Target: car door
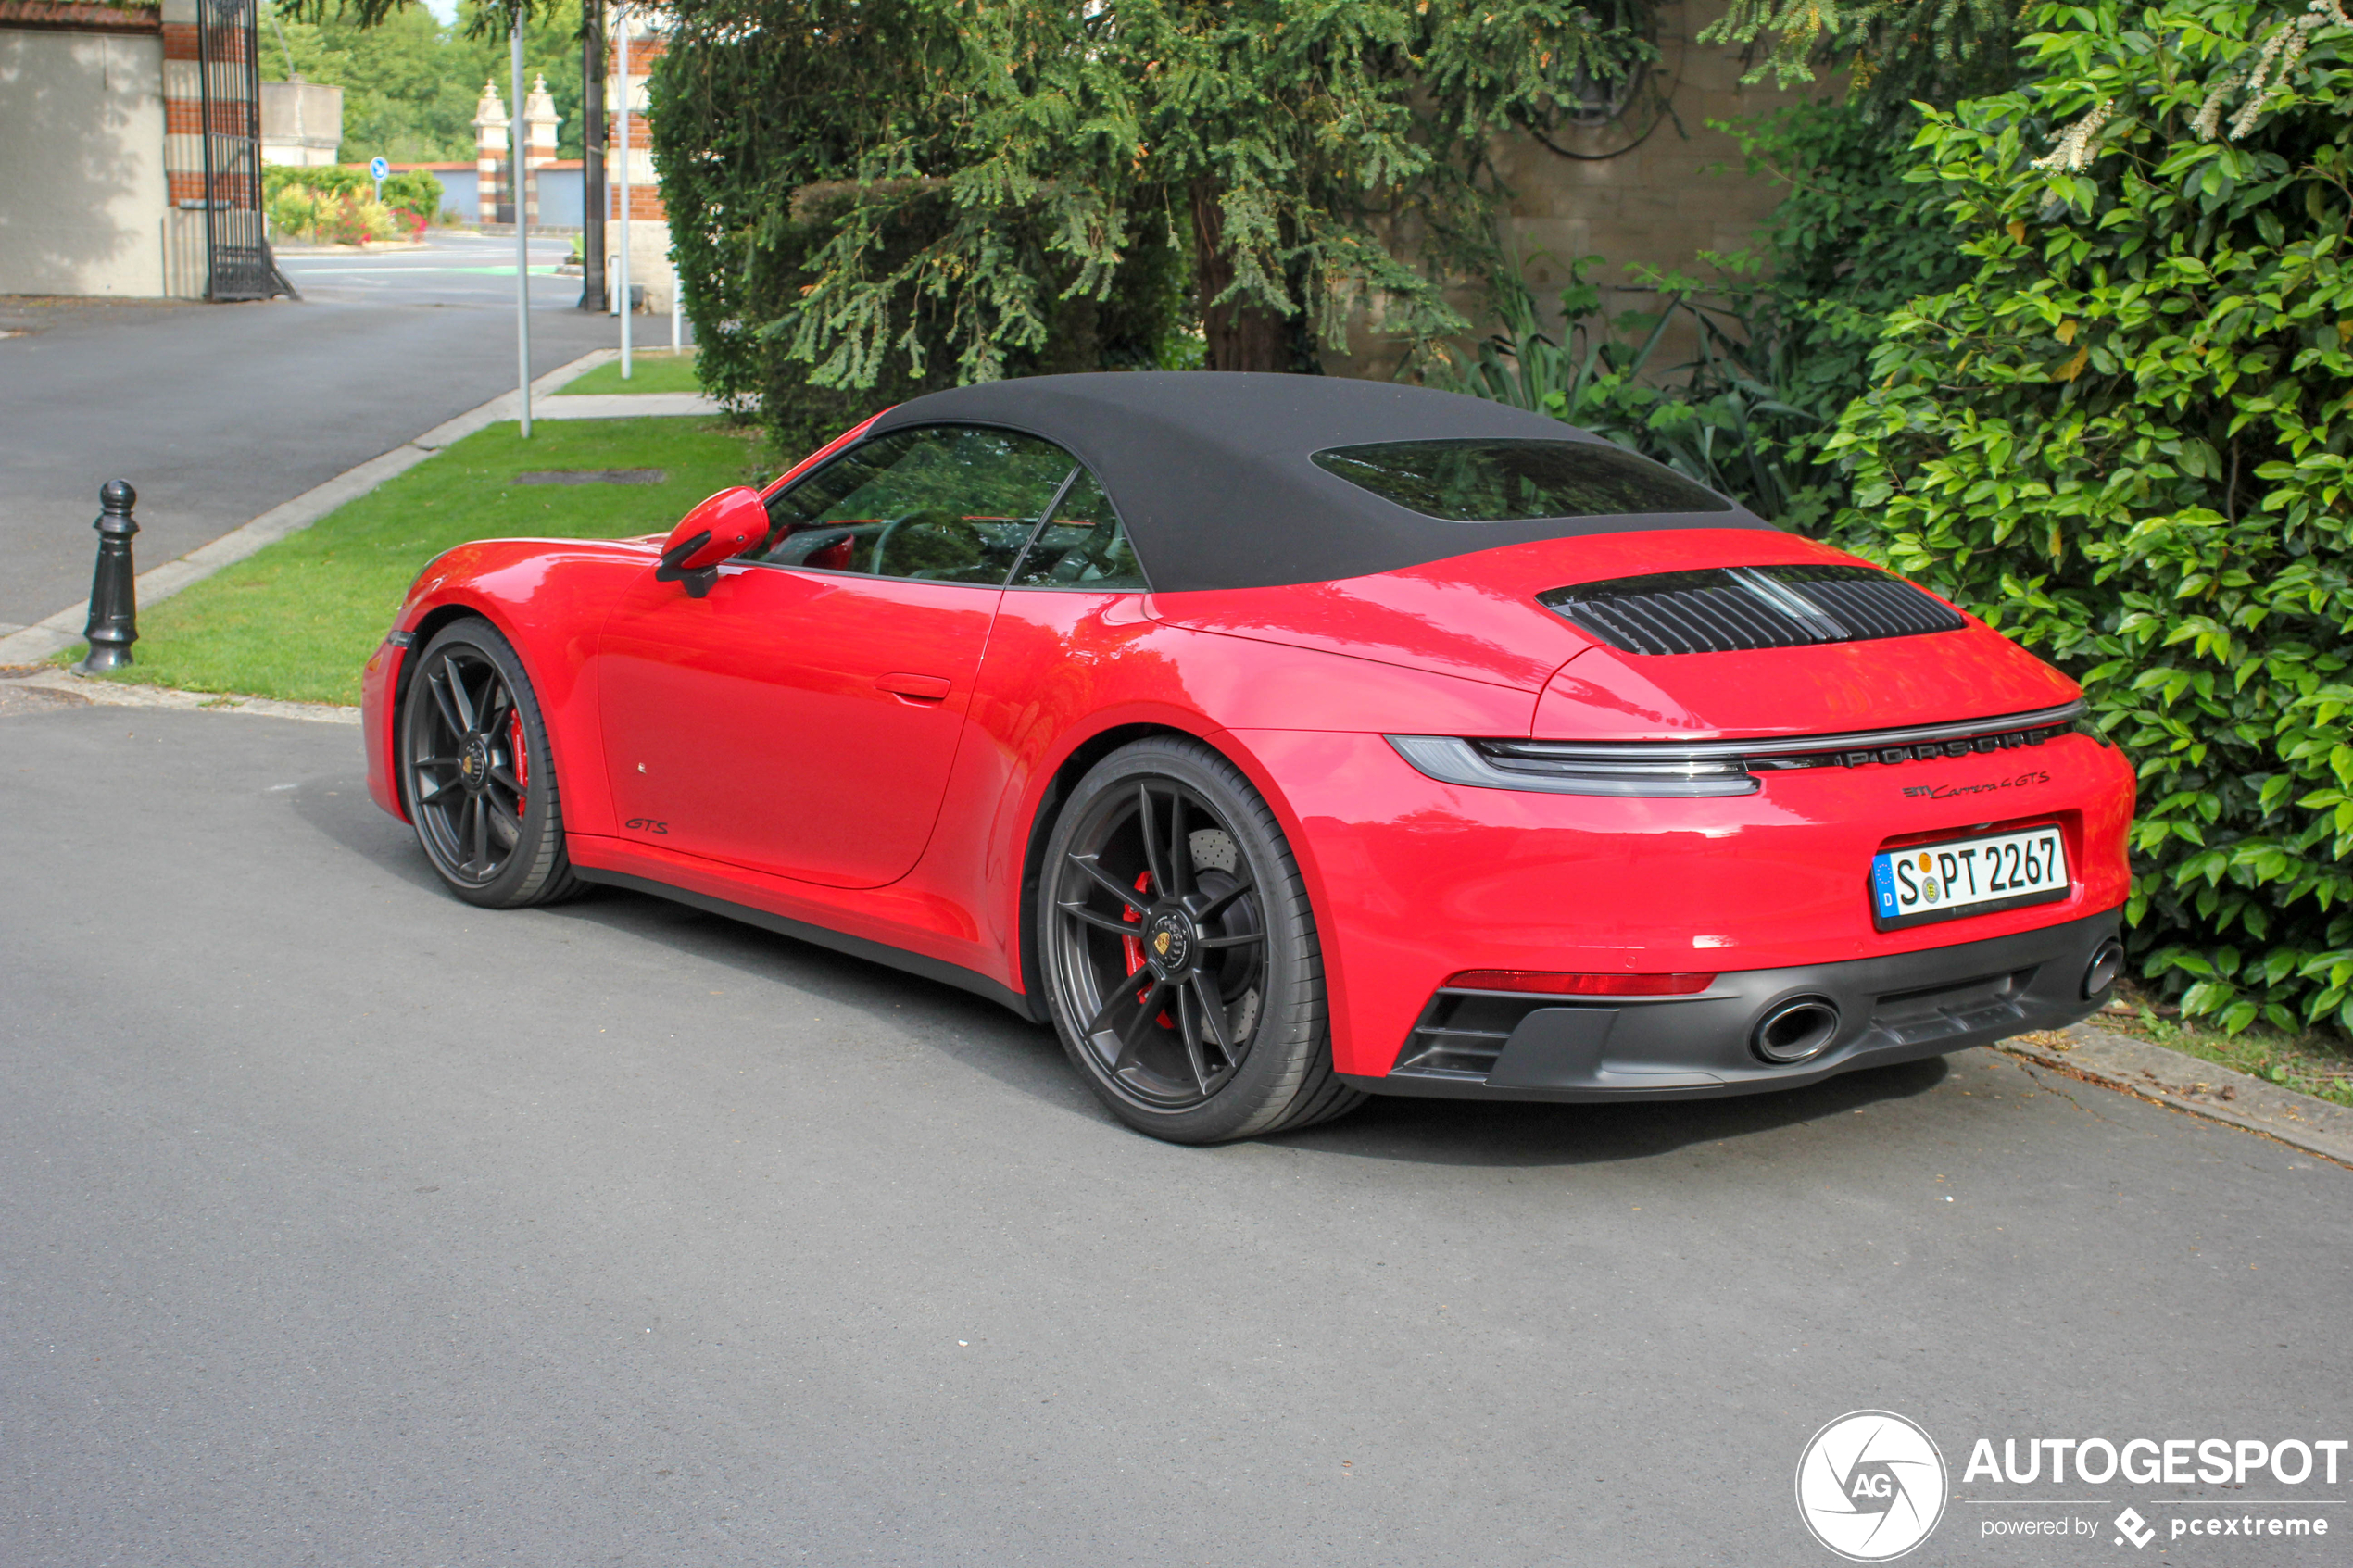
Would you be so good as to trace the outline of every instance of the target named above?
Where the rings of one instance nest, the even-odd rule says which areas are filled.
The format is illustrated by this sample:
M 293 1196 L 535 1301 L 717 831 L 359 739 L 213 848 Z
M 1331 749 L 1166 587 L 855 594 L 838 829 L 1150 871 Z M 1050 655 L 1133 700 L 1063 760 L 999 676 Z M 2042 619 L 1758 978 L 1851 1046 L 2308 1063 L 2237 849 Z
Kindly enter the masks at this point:
M 937 813 L 1005 576 L 1076 465 L 1044 440 L 976 426 L 934 426 L 895 432 L 856 445 L 770 500 L 771 535 L 763 551 L 725 567 L 703 598 L 647 574 L 624 597 L 600 634 L 598 660 L 608 772 L 624 837 L 747 868 L 842 887 L 876 887 L 906 874 L 923 852 Z

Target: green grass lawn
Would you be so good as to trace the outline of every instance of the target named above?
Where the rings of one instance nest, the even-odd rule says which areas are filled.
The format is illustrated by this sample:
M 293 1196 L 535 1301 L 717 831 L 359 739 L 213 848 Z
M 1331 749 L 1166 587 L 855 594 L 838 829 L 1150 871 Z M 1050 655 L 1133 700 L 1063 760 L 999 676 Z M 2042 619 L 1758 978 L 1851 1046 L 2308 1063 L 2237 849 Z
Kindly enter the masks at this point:
M 702 389 L 697 377 L 695 349 L 687 348 L 674 354 L 668 350 L 633 350 L 632 377 L 623 382 L 618 359 L 595 368 L 558 389 L 558 395 L 586 395 L 699 393 Z
M 667 531 L 698 501 L 729 485 L 759 482 L 757 432 L 694 418 L 543 422 L 525 442 L 512 422 L 495 425 L 459 442 L 313 525 L 141 612 L 134 666 L 113 678 L 200 691 L 341 703 L 357 702 L 360 671 L 417 572 L 440 551 L 469 539 L 505 536 L 611 537 Z M 523 471 L 658 469 L 667 475 L 660 484 L 515 483 Z

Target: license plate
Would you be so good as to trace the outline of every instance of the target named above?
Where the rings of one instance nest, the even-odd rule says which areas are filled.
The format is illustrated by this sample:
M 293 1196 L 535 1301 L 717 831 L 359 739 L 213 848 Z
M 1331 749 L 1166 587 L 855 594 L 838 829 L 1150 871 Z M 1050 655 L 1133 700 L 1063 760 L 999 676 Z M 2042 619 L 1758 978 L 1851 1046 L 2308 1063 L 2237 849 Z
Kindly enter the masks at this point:
M 1882 851 L 1872 861 L 1872 887 L 1877 927 L 1892 929 L 2063 899 L 2070 885 L 2061 833 L 2055 825 L 2021 831 Z

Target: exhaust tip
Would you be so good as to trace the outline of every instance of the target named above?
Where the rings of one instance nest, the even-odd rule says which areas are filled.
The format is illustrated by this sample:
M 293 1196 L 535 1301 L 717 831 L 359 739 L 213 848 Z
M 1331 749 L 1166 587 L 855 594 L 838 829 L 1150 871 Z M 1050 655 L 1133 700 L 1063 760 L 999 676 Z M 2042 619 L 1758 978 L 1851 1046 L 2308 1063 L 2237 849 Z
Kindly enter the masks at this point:
M 1775 1064 L 1791 1064 L 1809 1060 L 1828 1048 L 1837 1034 L 1841 1017 L 1838 1007 L 1826 997 L 1808 996 L 1786 1001 L 1768 1011 L 1757 1022 L 1752 1035 L 1752 1048 L 1760 1059 Z
M 2125 953 L 2120 942 L 2113 937 L 2102 943 L 2095 952 L 2086 969 L 2082 985 L 2082 995 L 2086 999 L 2095 999 L 2113 986 L 2121 978 L 2125 961 Z

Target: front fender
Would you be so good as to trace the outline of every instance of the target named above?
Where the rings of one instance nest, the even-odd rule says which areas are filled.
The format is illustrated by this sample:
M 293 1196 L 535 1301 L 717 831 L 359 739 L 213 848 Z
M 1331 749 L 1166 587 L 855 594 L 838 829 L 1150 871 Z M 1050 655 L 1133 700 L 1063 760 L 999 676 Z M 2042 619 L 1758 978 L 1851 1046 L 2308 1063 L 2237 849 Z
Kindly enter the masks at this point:
M 363 678 L 363 721 L 369 740 L 371 797 L 405 820 L 393 764 L 400 691 L 426 641 L 450 620 L 469 613 L 483 618 L 506 638 L 521 660 L 547 728 L 566 829 L 570 833 L 610 834 L 615 826 L 595 682 L 595 651 L 605 621 L 625 588 L 654 567 L 657 554 L 643 543 L 521 539 L 470 542 L 443 554 L 420 573 L 395 619 L 394 633 L 412 635 L 414 646 L 381 646 Z

